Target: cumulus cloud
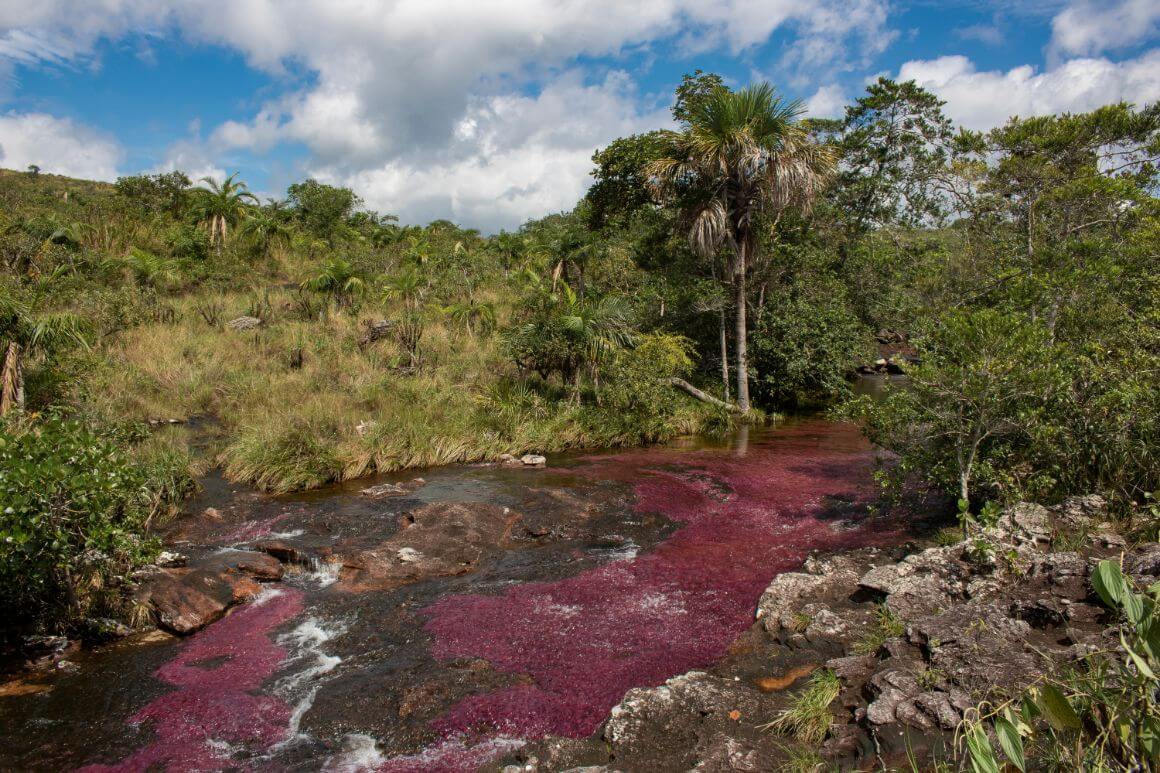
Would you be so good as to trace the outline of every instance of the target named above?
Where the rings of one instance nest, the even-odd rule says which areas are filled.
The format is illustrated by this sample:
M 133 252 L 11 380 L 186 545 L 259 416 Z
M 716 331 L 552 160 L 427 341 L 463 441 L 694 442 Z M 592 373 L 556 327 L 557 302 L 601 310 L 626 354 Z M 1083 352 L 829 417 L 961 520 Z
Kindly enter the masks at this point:
M 667 40 L 689 51 L 723 48 L 736 54 L 767 41 L 776 29 L 791 29 L 795 37 L 784 58 L 791 71 L 842 69 L 882 50 L 893 39 L 887 25 L 888 0 L 717 0 L 647 0 L 638 4 L 612 0 L 515 0 L 503 4 L 467 0 L 232 0 L 42 0 L 0 8 L 0 59 L 23 63 L 78 61 L 91 53 L 97 41 L 146 32 L 228 47 L 240 52 L 250 65 L 304 84 L 262 106 L 256 114 L 215 127 L 203 144 L 203 156 L 237 149 L 261 153 L 289 141 L 307 146 L 313 171 L 374 186 L 361 192 L 370 201 L 410 192 L 429 203 L 420 207 L 435 214 L 438 200 L 453 208 L 438 213 L 474 212 L 485 227 L 488 206 L 459 182 L 476 177 L 493 198 L 496 223 L 544 211 L 531 206 L 552 177 L 561 192 L 551 202 L 584 189 L 587 166 L 575 161 L 608 140 L 649 110 L 617 74 L 614 81 L 584 86 L 569 70 L 580 57 L 619 57 Z M 598 106 L 619 114 L 591 115 L 583 112 L 593 93 L 615 98 Z M 541 155 L 552 171 L 540 174 L 530 169 L 521 153 Z M 582 103 L 549 111 L 557 93 L 579 97 Z M 535 196 L 513 193 L 518 174 Z M 527 111 L 525 122 L 505 120 L 505 116 Z
M 316 167 L 310 171 L 320 179 L 349 186 L 360 192 L 371 207 L 398 213 L 404 221 L 421 222 L 448 215 L 460 222 L 491 228 L 513 228 L 531 217 L 571 208 L 586 189 L 593 149 L 610 138 L 663 126 L 671 121 L 667 108 L 639 109 L 639 97 L 629 76 L 622 72 L 611 72 L 601 84 L 586 85 L 580 72 L 568 71 L 534 96 L 502 95 L 476 99 L 455 128 L 455 139 L 446 147 L 419 157 L 408 155 L 362 169 Z
M 898 80 L 914 80 L 947 101 L 946 113 L 967 128 L 986 129 L 999 125 L 1012 115 L 1027 116 L 1069 111 L 1083 111 L 1121 100 L 1139 105 L 1160 99 L 1160 50 L 1154 50 L 1130 60 L 1115 63 L 1104 58 L 1077 58 L 1041 73 L 1029 64 L 1006 71 L 979 71 L 968 58 L 961 56 L 946 56 L 931 60 L 915 60 L 903 64 L 898 74 Z
M 100 180 L 114 180 L 124 152 L 116 141 L 90 128 L 66 118 L 60 118 L 42 113 L 22 113 L 10 112 L 0 115 L 0 166 L 13 169 L 22 169 L 34 164 L 51 173 Z
M 843 116 L 847 101 L 842 88 L 834 83 L 819 88 L 806 102 L 806 111 L 808 116 L 818 118 L 834 118 Z
M 1135 46 L 1160 36 L 1160 4 L 1155 0 L 1074 0 L 1052 19 L 1052 35 L 1050 49 L 1054 56 L 1076 55 L 1087 56 Z

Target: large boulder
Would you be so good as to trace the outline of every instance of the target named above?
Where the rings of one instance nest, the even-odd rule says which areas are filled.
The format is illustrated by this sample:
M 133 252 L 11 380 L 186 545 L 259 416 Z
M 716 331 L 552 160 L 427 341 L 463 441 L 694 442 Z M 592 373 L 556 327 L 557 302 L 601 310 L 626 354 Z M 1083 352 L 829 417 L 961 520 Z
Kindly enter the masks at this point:
M 208 556 L 189 568 L 155 569 L 144 576 L 137 593 L 138 599 L 151 607 L 160 626 L 172 632 L 183 635 L 189 634 L 222 617 L 230 606 L 248 599 L 261 591 L 259 580 L 276 580 L 282 576 L 282 565 L 269 555 L 248 551 L 228 550 Z
M 658 687 L 631 689 L 610 713 L 602 733 L 618 770 L 651 771 L 686 770 L 768 770 L 783 741 L 775 735 L 758 731 L 756 726 L 773 718 L 776 699 L 736 682 L 696 670 L 670 679 Z

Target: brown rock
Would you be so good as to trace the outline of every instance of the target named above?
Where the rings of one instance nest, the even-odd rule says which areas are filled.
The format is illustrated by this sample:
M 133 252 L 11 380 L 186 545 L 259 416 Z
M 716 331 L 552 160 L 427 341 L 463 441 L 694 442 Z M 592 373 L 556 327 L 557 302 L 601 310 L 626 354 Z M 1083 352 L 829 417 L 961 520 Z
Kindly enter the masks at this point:
M 470 571 L 483 555 L 508 541 L 513 526 L 521 517 L 507 508 L 481 503 L 434 503 L 401 515 L 399 532 L 374 548 L 344 554 L 340 546 L 338 550 L 343 567 L 340 573 L 340 587 L 351 591 L 382 590 L 433 577 L 458 575 Z

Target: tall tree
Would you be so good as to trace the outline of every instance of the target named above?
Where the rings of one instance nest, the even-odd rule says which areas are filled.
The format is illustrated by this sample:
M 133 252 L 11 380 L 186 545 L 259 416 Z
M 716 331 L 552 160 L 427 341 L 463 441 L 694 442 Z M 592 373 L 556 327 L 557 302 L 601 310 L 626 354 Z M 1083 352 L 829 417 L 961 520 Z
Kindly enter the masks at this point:
M 900 83 L 883 77 L 868 87 L 866 95 L 847 108 L 838 142 L 842 155 L 842 164 L 834 194 L 849 223 L 857 231 L 896 224 L 912 227 L 939 221 L 945 214 L 947 201 L 937 188 L 937 177 L 945 166 L 952 135 L 951 121 L 941 112 L 944 102 L 912 81 Z
M 688 237 L 692 246 L 703 255 L 714 255 L 725 249 L 731 256 L 729 271 L 735 288 L 735 315 L 737 407 L 746 412 L 750 408 L 747 348 L 747 273 L 760 258 L 761 235 L 789 208 L 807 210 L 833 173 L 835 160 L 832 149 L 812 142 L 798 120 L 804 111 L 800 102 L 783 100 L 768 84 L 757 84 L 734 93 L 719 87 L 687 106 L 688 116 L 682 133 L 669 133 L 670 155 L 651 164 L 648 170 L 659 197 L 680 203 L 689 226 Z

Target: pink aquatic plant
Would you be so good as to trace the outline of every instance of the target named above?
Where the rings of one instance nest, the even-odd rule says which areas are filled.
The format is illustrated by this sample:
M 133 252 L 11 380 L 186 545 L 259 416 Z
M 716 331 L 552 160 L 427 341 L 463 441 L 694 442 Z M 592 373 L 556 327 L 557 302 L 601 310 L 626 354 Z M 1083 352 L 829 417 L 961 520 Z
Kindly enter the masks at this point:
M 602 460 L 578 470 L 584 474 L 633 480 L 638 512 L 660 512 L 682 526 L 651 552 L 604 565 L 564 580 L 519 585 L 498 596 L 462 595 L 443 598 L 426 609 L 436 658 L 484 657 L 499 671 L 530 676 L 532 683 L 467 697 L 436 723 L 444 733 L 487 732 L 530 738 L 551 734 L 573 737 L 589 736 L 630 687 L 655 685 L 690 669 L 707 666 L 724 656 L 731 642 L 752 623 L 755 602 L 775 575 L 797 567 L 810 551 L 858 545 L 892 536 L 878 529 L 873 535 L 844 523 L 840 528 L 823 518 L 827 496 L 864 497 L 871 491 L 872 452 L 852 429 L 835 440 L 833 427 L 805 425 L 778 433 L 774 443 L 742 455 L 636 452 Z
M 83 771 L 216 770 L 230 767 L 233 751 L 263 752 L 285 738 L 292 708 L 278 698 L 254 694 L 286 658 L 286 651 L 270 638 L 273 631 L 302 612 L 303 596 L 299 590 L 283 588 L 265 592 L 251 603 L 195 635 L 182 645 L 176 658 L 156 670 L 155 677 L 176 688 L 152 701 L 130 718 L 132 723 L 152 723 L 154 741 L 115 765 L 89 765 Z

